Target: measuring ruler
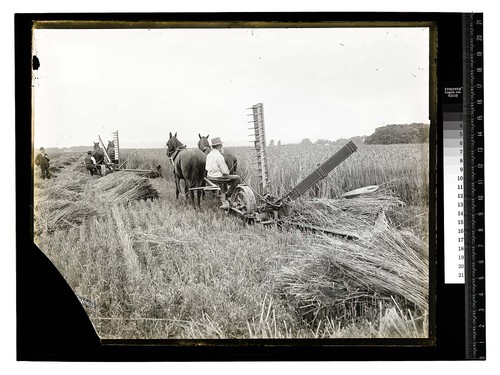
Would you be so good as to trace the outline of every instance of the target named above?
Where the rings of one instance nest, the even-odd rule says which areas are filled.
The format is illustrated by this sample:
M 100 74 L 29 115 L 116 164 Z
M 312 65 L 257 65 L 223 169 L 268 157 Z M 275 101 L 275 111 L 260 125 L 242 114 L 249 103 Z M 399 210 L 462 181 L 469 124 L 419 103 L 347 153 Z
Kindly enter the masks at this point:
M 485 268 L 484 205 L 484 147 L 483 72 L 482 15 L 472 14 L 464 14 L 462 20 L 462 76 L 459 82 L 445 83 L 442 95 L 443 121 L 443 169 L 444 247 L 444 273 L 445 284 L 464 284 L 465 308 L 465 351 L 467 359 L 485 359 Z
M 464 146 L 465 159 L 464 170 L 464 200 L 465 270 L 465 289 L 466 359 L 485 359 L 486 349 L 485 340 L 486 336 L 485 321 L 485 267 L 484 202 L 484 116 L 483 77 L 483 14 L 463 14 L 463 34 L 464 108 L 466 115 L 464 130 L 465 141 Z

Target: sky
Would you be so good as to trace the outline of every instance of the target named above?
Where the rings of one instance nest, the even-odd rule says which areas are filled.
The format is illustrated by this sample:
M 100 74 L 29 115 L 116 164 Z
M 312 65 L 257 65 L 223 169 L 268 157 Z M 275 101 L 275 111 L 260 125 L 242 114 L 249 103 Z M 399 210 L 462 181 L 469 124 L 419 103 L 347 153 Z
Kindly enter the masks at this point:
M 382 125 L 418 122 L 429 123 L 429 29 L 423 27 L 406 28 L 301 28 L 257 29 L 39 29 L 35 31 L 34 52 L 40 62 L 40 68 L 34 72 L 34 147 L 64 147 L 93 144 L 100 135 L 106 145 L 113 131 L 119 130 L 120 147 L 164 147 L 170 132 L 177 133 L 179 139 L 190 147 L 196 147 L 198 134 L 221 138 L 226 146 L 250 145 L 250 107 L 263 102 L 267 141 L 290 143 L 300 142 L 303 138 L 333 140 L 371 134 Z

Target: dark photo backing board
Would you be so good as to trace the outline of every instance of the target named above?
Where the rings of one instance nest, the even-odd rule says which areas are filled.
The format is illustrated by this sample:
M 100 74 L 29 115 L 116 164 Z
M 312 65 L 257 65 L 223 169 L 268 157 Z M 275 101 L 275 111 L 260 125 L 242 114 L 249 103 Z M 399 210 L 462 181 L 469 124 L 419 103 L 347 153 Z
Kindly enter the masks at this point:
M 146 14 L 15 14 L 16 105 L 16 153 L 17 257 L 16 261 L 17 303 L 17 360 L 25 361 L 277 361 L 316 360 L 320 361 L 351 360 L 457 360 L 485 358 L 484 231 L 483 157 L 482 14 L 440 13 L 292 13 Z M 384 25 L 397 22 L 421 24 L 430 28 L 430 52 L 437 51 L 429 82 L 430 143 L 429 214 L 429 261 L 430 267 L 429 339 L 286 339 L 219 340 L 100 340 L 80 302 L 56 268 L 33 242 L 33 165 L 31 93 L 31 76 L 34 62 L 32 56 L 32 28 L 35 21 L 69 21 L 79 24 L 90 21 L 93 28 L 106 27 L 109 22 L 119 21 L 128 22 L 133 28 L 134 22 L 218 22 L 222 25 L 234 22 L 307 23 L 341 22 L 351 27 Z M 443 166 L 444 154 L 448 151 L 443 123 L 457 112 L 461 112 L 463 124 L 463 186 L 464 220 L 462 241 L 465 249 L 463 282 L 449 283 L 445 282 L 444 217 L 445 174 Z M 461 100 L 444 96 L 445 88 L 463 87 Z

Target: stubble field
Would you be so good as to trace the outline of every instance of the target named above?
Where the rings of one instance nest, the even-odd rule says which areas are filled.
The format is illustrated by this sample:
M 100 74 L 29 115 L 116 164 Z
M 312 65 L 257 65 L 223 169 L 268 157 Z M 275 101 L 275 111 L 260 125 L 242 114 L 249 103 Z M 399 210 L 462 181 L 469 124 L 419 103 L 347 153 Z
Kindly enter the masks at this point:
M 197 212 L 176 198 L 172 171 L 163 150 L 123 150 L 122 158 L 129 168 L 151 169 L 161 164 L 163 177 L 155 179 L 138 179 L 133 173 L 119 172 L 99 178 L 89 176 L 81 162 L 83 155 L 51 155 L 56 178 L 41 181 L 35 169 L 34 241 L 56 266 L 80 299 L 101 338 L 163 338 L 188 339 L 239 338 L 428 337 L 428 145 L 357 146 L 359 150 L 297 202 L 295 220 L 319 221 L 360 234 L 357 240 L 301 231 L 293 226 L 251 226 L 217 209 L 219 202 L 208 194 Z M 281 146 L 268 148 L 272 194 L 280 197 L 339 148 L 323 146 Z M 256 189 L 257 179 L 251 165 L 255 151 L 249 148 L 231 148 L 239 161 L 239 172 L 245 183 Z M 371 197 L 336 199 L 342 192 L 369 185 L 381 185 L 380 192 Z

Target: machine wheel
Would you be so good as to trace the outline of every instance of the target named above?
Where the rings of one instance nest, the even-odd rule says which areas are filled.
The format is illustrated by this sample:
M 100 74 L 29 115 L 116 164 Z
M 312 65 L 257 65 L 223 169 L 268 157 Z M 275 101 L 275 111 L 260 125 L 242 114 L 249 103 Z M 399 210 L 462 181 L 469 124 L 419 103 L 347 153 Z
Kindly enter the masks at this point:
M 243 185 L 239 185 L 235 190 L 231 196 L 231 206 L 241 211 L 246 215 L 251 215 L 255 214 L 256 206 L 256 200 L 252 190 L 247 186 Z

